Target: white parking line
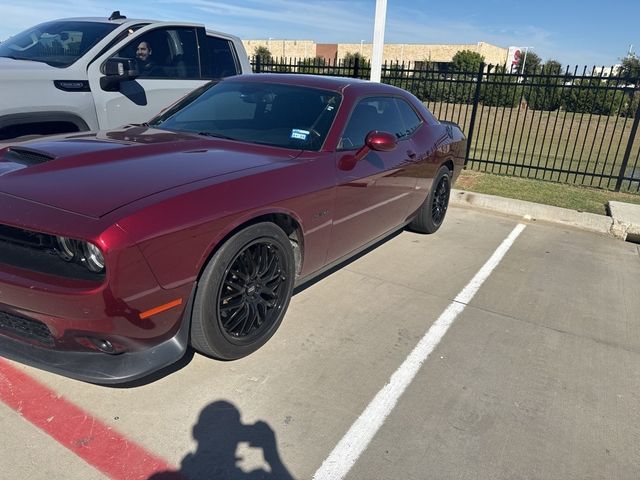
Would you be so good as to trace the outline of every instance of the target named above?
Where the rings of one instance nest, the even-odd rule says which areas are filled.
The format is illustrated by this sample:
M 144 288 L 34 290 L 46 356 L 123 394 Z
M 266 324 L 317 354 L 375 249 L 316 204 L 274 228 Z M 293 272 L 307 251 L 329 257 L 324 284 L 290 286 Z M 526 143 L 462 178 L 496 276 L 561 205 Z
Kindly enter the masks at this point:
M 501 244 L 489 259 L 429 329 L 418 344 L 392 376 L 387 384 L 382 388 L 333 450 L 314 475 L 313 480 L 340 480 L 348 473 L 393 409 L 400 397 L 413 380 L 421 366 L 438 344 L 454 321 L 472 299 L 482 285 L 499 263 L 527 225 L 519 223 L 510 234 Z

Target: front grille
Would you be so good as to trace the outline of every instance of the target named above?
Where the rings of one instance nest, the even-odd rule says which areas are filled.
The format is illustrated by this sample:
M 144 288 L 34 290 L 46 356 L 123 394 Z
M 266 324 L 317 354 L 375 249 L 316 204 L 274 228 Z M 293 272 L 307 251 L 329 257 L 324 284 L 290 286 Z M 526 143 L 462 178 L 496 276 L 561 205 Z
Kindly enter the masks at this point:
M 31 319 L 1 311 L 0 312 L 0 329 L 8 332 L 14 335 L 31 340 L 35 340 L 49 346 L 54 346 L 54 339 L 49 329 L 44 323 Z
M 4 225 L 0 225 L 0 240 L 3 240 L 17 244 L 28 246 L 40 247 L 49 246 L 52 242 L 46 237 L 50 237 L 50 236 L 17 228 Z
M 7 160 L 27 166 L 35 165 L 53 160 L 55 157 L 50 155 L 35 151 L 22 148 L 17 148 L 11 147 L 5 155 L 5 160 Z

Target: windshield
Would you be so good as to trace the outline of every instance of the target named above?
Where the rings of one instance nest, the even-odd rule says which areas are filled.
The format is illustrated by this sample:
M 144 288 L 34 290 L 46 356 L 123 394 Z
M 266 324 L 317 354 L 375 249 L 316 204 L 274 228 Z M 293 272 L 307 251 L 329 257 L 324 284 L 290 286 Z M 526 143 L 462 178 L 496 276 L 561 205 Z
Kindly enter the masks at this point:
M 336 92 L 283 84 L 234 81 L 225 81 L 215 84 L 211 84 L 192 93 L 166 112 L 150 121 L 151 126 L 162 129 L 198 133 L 202 135 L 226 138 L 246 142 L 294 149 L 319 150 L 323 144 L 341 101 L 341 95 Z
M 80 21 L 55 21 L 42 24 L 20 33 L 0 44 L 0 57 L 6 57 L 15 59 L 42 62 L 55 67 L 67 67 L 73 63 L 90 49 L 99 41 L 116 28 L 118 24 Z

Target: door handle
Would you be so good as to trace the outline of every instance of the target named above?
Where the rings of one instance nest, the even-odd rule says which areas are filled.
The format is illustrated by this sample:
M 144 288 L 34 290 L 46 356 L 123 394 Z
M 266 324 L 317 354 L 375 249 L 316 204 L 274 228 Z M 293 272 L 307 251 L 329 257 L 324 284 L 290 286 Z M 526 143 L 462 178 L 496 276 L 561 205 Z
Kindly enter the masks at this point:
M 407 150 L 407 154 L 410 159 L 415 159 L 417 155 L 416 154 L 416 153 L 411 150 Z

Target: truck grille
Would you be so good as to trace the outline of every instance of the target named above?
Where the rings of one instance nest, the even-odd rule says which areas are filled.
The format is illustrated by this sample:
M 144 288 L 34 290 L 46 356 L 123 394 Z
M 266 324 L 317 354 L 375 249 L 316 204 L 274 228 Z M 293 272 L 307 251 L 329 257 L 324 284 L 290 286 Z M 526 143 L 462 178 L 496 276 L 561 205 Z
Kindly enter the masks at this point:
M 0 311 L 0 330 L 3 330 L 11 334 L 31 340 L 35 340 L 49 346 L 54 346 L 54 339 L 48 327 L 43 323 L 36 320 L 30 319 L 5 312 Z

